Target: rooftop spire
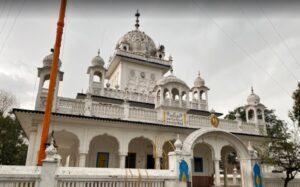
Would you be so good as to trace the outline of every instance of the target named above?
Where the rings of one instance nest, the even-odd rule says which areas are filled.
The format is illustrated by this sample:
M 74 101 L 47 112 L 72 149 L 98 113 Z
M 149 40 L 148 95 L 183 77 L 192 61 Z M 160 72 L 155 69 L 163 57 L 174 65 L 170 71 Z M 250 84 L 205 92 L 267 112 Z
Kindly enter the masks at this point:
M 136 24 L 135 25 L 137 31 L 140 25 L 139 24 L 139 20 L 140 14 L 138 10 L 137 11 L 135 15 L 136 19 Z
M 251 86 L 251 93 L 253 94 L 254 93 L 253 86 Z
M 97 54 L 97 56 L 100 56 L 100 49 L 98 49 Z

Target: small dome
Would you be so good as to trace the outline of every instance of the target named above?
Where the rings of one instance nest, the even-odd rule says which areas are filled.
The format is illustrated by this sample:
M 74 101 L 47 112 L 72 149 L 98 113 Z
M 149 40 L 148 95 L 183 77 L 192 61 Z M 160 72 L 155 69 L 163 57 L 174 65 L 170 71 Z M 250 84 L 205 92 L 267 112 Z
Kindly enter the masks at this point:
M 247 103 L 250 105 L 256 105 L 260 103 L 260 97 L 254 93 L 253 88 L 251 90 L 251 94 L 249 95 L 247 99 Z
M 53 58 L 54 54 L 52 53 L 44 57 L 43 62 L 43 67 L 51 67 L 52 66 Z M 62 63 L 60 59 L 59 60 L 59 67 L 60 67 Z
M 199 72 L 197 77 L 194 82 L 194 87 L 200 87 L 205 86 L 205 82 L 203 78 L 201 78 L 200 73 L 201 72 Z
M 119 40 L 116 48 L 138 54 L 149 56 L 155 56 L 157 50 L 154 41 L 147 35 L 143 32 L 137 29 L 127 33 Z
M 187 84 L 183 81 L 178 78 L 172 74 L 170 75 L 169 75 L 166 77 L 164 77 L 157 82 L 157 85 L 164 85 L 170 83 L 175 83 L 180 84 L 188 88 L 189 88 Z
M 92 65 L 95 66 L 104 66 L 105 63 L 102 57 L 100 57 L 100 51 L 98 51 L 98 55 L 93 58 L 92 61 Z

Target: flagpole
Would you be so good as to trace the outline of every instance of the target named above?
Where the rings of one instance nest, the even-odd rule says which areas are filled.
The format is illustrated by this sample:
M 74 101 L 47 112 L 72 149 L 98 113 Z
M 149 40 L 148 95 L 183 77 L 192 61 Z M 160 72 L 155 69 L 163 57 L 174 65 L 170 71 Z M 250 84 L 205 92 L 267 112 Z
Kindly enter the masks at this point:
M 63 31 L 65 14 L 67 2 L 67 0 L 61 0 L 60 8 L 59 17 L 57 24 L 56 40 L 55 42 L 53 60 L 51 68 L 50 80 L 47 98 L 46 102 L 46 106 L 44 115 L 43 122 L 41 138 L 40 147 L 38 157 L 38 165 L 41 166 L 42 162 L 45 158 L 45 153 L 46 145 L 48 137 L 50 124 L 51 120 L 51 115 L 53 103 L 54 94 L 56 85 L 56 81 L 58 72 L 58 65 L 60 50 Z

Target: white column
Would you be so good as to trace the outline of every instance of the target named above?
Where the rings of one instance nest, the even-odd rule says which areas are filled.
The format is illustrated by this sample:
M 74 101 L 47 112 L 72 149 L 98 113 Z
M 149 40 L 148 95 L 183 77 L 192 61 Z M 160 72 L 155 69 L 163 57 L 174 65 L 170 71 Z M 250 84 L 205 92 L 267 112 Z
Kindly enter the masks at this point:
M 79 153 L 79 167 L 86 167 L 86 161 L 87 153 Z
M 215 178 L 214 179 L 215 183 L 214 181 L 215 186 L 220 186 L 221 185 L 220 178 L 220 171 L 219 164 L 220 160 L 219 159 L 215 159 L 217 160 L 214 160 L 215 174 Z
M 240 159 L 241 174 L 242 186 L 243 187 L 253 186 L 252 174 L 252 170 L 251 159 Z
M 161 165 L 160 161 L 161 159 L 160 158 L 162 157 L 157 157 L 159 156 L 155 157 L 155 169 L 161 169 Z
M 32 127 L 29 137 L 29 144 L 27 154 L 26 161 L 26 165 L 34 165 L 33 160 L 34 158 L 33 154 L 34 156 L 34 147 L 36 143 L 37 129 Z
M 127 155 L 125 154 L 119 154 L 120 163 L 119 166 L 121 168 L 125 168 L 126 158 Z

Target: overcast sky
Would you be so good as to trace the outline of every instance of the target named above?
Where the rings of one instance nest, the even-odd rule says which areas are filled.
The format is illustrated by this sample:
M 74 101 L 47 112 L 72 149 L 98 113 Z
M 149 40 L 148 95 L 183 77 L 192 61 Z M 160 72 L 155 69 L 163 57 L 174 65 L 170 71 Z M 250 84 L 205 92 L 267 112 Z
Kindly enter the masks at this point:
M 140 29 L 146 33 L 158 44 L 164 44 L 168 56 L 173 55 L 174 74 L 191 86 L 199 70 L 209 89 L 209 107 L 219 112 L 226 113 L 238 106 L 246 104 L 246 100 L 252 85 L 256 94 L 260 96 L 261 102 L 269 108 L 276 110 L 276 114 L 281 118 L 287 120 L 287 114 L 293 105 L 291 97 L 300 77 L 300 3 L 293 1 L 284 1 L 287 3 L 259 1 L 249 4 L 239 1 L 221 1 L 224 3 L 216 3 L 212 1 L 187 0 L 178 2 L 174 1 L 152 1 L 120 3 L 116 1 L 68 1 L 66 23 L 61 54 L 62 68 L 65 73 L 59 94 L 68 97 L 75 97 L 76 93 L 87 89 L 88 77 L 86 71 L 99 47 L 102 56 L 106 62 L 113 53 L 117 41 L 126 33 L 134 28 L 135 14 L 136 9 L 140 9 Z M 0 88 L 13 92 L 17 97 L 22 108 L 33 109 L 38 85 L 37 72 L 37 67 L 42 66 L 42 59 L 47 55 L 54 44 L 56 31 L 56 23 L 58 15 L 59 1 L 36 1 L 22 0 L 18 1 L 0 0 Z

